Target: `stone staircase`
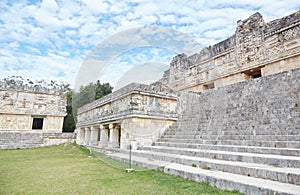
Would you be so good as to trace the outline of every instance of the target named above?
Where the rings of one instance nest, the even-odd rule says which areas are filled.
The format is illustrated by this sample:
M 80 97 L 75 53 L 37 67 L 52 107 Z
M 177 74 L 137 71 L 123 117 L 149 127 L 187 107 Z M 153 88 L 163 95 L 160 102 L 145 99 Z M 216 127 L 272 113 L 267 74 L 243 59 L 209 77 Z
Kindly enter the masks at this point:
M 166 173 L 172 174 L 200 182 L 207 181 L 212 185 L 222 189 L 237 190 L 246 194 L 300 194 L 300 108 L 299 99 L 300 95 L 299 88 L 299 79 L 290 86 L 284 72 L 282 75 L 277 75 L 281 80 L 276 81 L 277 86 L 286 87 L 278 89 L 270 83 L 275 82 L 271 77 L 261 78 L 215 90 L 208 91 L 200 95 L 184 93 L 179 97 L 178 108 L 180 115 L 177 122 L 167 129 L 161 137 L 152 146 L 144 146 L 137 150 L 132 151 L 132 159 L 134 163 L 145 167 L 159 169 Z M 128 161 L 128 151 L 108 151 L 106 155 L 119 160 Z
M 265 137 L 258 135 L 257 140 L 253 140 L 239 141 L 239 137 L 235 136 L 228 140 L 226 136 L 212 137 L 208 139 L 199 138 L 195 138 L 193 134 L 188 134 L 188 132 L 179 132 L 175 135 L 168 130 L 161 139 L 153 144 L 153 146 L 145 146 L 138 150 L 132 151 L 132 157 L 133 163 L 150 168 L 159 169 L 166 173 L 172 174 L 200 182 L 207 181 L 212 185 L 223 189 L 236 190 L 246 194 L 300 194 L 300 160 L 299 135 L 291 136 L 288 140 L 286 136 L 275 136 L 271 138 L 267 145 L 261 146 Z M 106 154 L 113 158 L 128 162 L 128 151 L 111 151 Z M 276 143 L 283 147 L 274 147 Z

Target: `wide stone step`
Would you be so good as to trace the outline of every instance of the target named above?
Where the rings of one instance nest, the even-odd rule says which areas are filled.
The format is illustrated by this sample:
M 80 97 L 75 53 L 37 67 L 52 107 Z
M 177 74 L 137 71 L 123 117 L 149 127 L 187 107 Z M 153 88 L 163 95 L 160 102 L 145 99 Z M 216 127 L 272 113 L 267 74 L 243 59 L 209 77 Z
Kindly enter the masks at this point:
M 43 139 L 33 140 L 34 139 L 30 140 L 26 140 L 20 139 L 22 140 L 0 140 L 0 145 L 3 144 L 43 144 Z
M 165 139 L 163 140 L 177 139 L 211 139 L 230 140 L 252 140 L 271 141 L 299 141 L 300 143 L 300 135 L 225 135 L 219 134 L 221 135 L 207 134 L 200 134 L 202 135 L 192 134 L 179 135 L 175 134 L 177 135 L 163 135 L 161 138 Z
M 222 131 L 222 134 L 225 135 L 296 135 L 300 136 L 299 133 L 299 131 L 295 130 L 271 130 L 271 131 L 267 129 L 264 129 L 260 130 L 248 130 L 230 131 Z
M 265 147 L 247 146 L 227 145 L 222 145 L 202 144 L 185 143 L 165 142 L 155 142 L 154 145 L 157 146 L 175 147 L 184 148 L 204 149 L 209 150 L 220 150 L 224 151 L 241 152 L 257 153 L 262 154 L 273 154 L 277 155 L 296 156 L 300 156 L 300 149 L 288 148 L 283 148 Z
M 299 131 L 295 130 L 271 130 L 273 131 L 267 130 L 263 130 L 265 129 L 259 130 L 254 130 L 250 129 L 248 130 L 234 130 L 236 131 L 220 130 L 221 131 L 216 130 L 215 129 L 214 134 L 227 135 L 296 135 L 300 136 L 299 133 Z M 213 133 L 212 130 L 206 130 L 200 129 L 202 130 L 196 130 L 192 128 L 187 128 L 185 129 L 179 129 L 181 130 L 175 129 L 165 131 L 163 136 L 165 136 L 172 135 L 170 136 L 177 135 L 196 135 L 194 134 L 200 135 L 211 134 Z
M 161 170 L 166 173 L 175 175 L 179 176 L 199 182 L 207 182 L 211 185 L 215 186 L 222 189 L 233 190 L 237 190 L 243 193 L 251 195 L 262 194 L 300 194 L 300 186 L 287 183 L 278 182 L 265 179 L 257 178 L 250 177 L 237 174 L 224 172 L 215 170 L 208 170 L 196 167 L 189 166 L 176 163 L 171 163 L 167 161 L 163 161 L 159 160 L 146 158 L 133 155 L 132 158 L 132 163 L 142 166 Z M 109 153 L 105 154 L 113 158 L 124 161 L 128 161 L 128 154 L 120 153 Z
M 158 140 L 161 142 L 165 142 L 182 143 L 191 143 L 204 144 L 223 145 L 233 145 L 252 146 L 270 147 L 283 148 L 295 148 L 300 149 L 300 141 L 272 141 L 252 140 L 224 140 L 216 139 L 212 140 L 198 139 L 181 139 L 177 138 L 167 139 L 162 138 Z
M 5 144 L 1 145 L 0 143 L 0 149 L 9 149 L 24 148 L 31 148 L 42 147 L 45 145 L 43 144 L 33 144 L 27 143 L 29 144 Z
M 162 152 L 152 152 L 141 150 L 135 151 L 132 153 L 137 156 L 146 157 L 150 159 L 154 159 L 166 161 L 203 168 L 206 169 L 210 169 L 239 174 L 254 177 L 273 180 L 275 181 L 279 181 L 284 183 L 288 183 L 300 185 L 300 168 L 284 168 L 261 164 L 248 163 L 232 161 L 227 161 L 223 160 L 213 159 L 198 157 L 182 155 L 161 153 Z
M 173 147 L 151 146 L 144 146 L 143 149 L 152 152 L 158 152 L 162 153 L 182 155 L 198 157 L 203 157 L 207 158 L 223 160 L 232 161 L 237 161 L 250 163 L 265 164 L 279 167 L 283 167 L 300 168 L 300 157 L 294 156 L 283 156 L 279 155 L 261 154 L 254 153 L 236 152 L 225 151 L 211 150 L 196 149 L 182 148 Z

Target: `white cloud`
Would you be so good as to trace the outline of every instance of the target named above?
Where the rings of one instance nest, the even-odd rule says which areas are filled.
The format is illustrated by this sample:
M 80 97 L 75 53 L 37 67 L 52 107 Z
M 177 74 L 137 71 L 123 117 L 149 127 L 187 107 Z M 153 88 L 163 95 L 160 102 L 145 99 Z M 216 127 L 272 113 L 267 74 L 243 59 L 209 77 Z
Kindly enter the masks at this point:
M 300 1 L 294 0 L 287 2 L 283 0 L 266 1 L 256 0 L 247 1 L 241 0 L 217 0 L 213 1 L 205 0 L 190 1 L 186 0 L 177 1 L 143 0 L 126 0 L 122 1 L 114 0 L 85 0 L 81 1 L 67 0 L 55 0 L 21 1 L 0 1 L 0 69 L 0 77 L 17 74 L 33 77 L 43 77 L 51 79 L 61 79 L 73 83 L 80 64 L 94 47 L 111 36 L 128 29 L 159 24 L 184 33 L 194 38 L 206 46 L 226 38 L 234 33 L 236 26 L 236 20 L 245 19 L 257 11 L 261 12 L 266 22 L 295 12 L 300 9 Z M 170 58 L 165 53 L 154 50 L 136 56 L 129 63 L 136 63 L 147 60 L 160 61 L 164 62 Z M 128 35 L 128 40 L 116 38 L 115 42 L 120 41 L 124 44 L 129 44 L 130 40 L 138 40 L 140 45 L 146 45 L 150 41 L 138 33 Z M 127 62 L 115 60 L 120 64 L 120 72 L 133 68 L 128 64 L 129 58 Z M 109 72 L 107 78 L 116 78 L 116 71 Z
M 58 8 L 58 6 L 55 0 L 42 0 L 41 6 L 41 10 L 43 10 L 45 12 L 50 12 L 54 13 L 57 12 Z
M 109 12 L 108 11 L 108 7 L 110 6 L 106 3 L 100 0 L 83 0 L 83 1 L 87 6 L 88 9 L 93 13 L 97 15 L 97 14 L 101 14 Z
M 160 17 L 160 21 L 163 23 L 170 23 L 175 24 L 178 20 L 176 16 L 172 14 L 167 14 L 169 15 L 161 15 Z

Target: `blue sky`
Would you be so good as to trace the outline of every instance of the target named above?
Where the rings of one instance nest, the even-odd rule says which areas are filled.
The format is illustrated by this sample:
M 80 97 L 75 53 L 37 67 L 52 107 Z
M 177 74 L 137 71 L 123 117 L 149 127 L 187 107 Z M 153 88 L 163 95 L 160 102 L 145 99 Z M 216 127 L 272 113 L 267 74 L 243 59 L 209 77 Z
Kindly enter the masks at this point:
M 266 22 L 281 17 L 288 15 L 300 9 L 300 1 L 296 0 L 285 1 L 281 0 L 267 1 L 255 0 L 251 1 L 237 0 L 185 0 L 175 1 L 167 0 L 163 1 L 155 0 L 124 0 L 120 1 L 114 0 L 101 1 L 95 0 L 0 0 L 0 79 L 13 75 L 18 75 L 32 79 L 59 80 L 67 82 L 74 86 L 77 73 L 81 66 L 85 65 L 87 58 L 95 48 L 114 35 L 120 35 L 128 29 L 155 26 L 165 27 L 174 31 L 182 33 L 205 46 L 213 44 L 234 34 L 237 20 L 246 18 L 257 11 L 262 14 Z M 165 64 L 161 67 L 166 67 L 176 52 L 164 48 L 138 46 L 120 54 L 106 65 L 99 77 L 103 82 L 111 82 L 114 86 L 123 75 L 139 66 L 143 66 L 149 62 Z M 126 36 L 119 39 L 126 42 Z

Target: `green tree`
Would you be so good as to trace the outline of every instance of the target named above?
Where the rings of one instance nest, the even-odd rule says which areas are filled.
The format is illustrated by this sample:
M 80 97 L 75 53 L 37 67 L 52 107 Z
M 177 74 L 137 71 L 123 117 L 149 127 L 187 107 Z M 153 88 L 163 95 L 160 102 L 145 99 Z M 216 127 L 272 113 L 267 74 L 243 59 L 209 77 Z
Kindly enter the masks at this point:
M 98 99 L 99 99 L 108 94 L 112 92 L 113 87 L 109 85 L 111 84 L 107 83 L 103 83 L 102 85 L 98 79 L 97 82 L 95 85 L 95 100 Z
M 64 119 L 63 128 L 63 132 L 73 132 L 76 126 L 74 118 L 73 110 L 72 106 L 73 96 L 74 91 L 71 89 L 70 88 L 66 94 L 67 102 L 66 111 L 67 109 L 67 114 Z
M 79 108 L 95 100 L 99 99 L 112 92 L 113 87 L 108 83 L 103 83 L 102 85 L 98 79 L 96 83 L 89 83 L 88 85 L 80 87 L 79 92 L 74 92 L 73 95 L 73 112 L 76 117 L 78 109 Z

